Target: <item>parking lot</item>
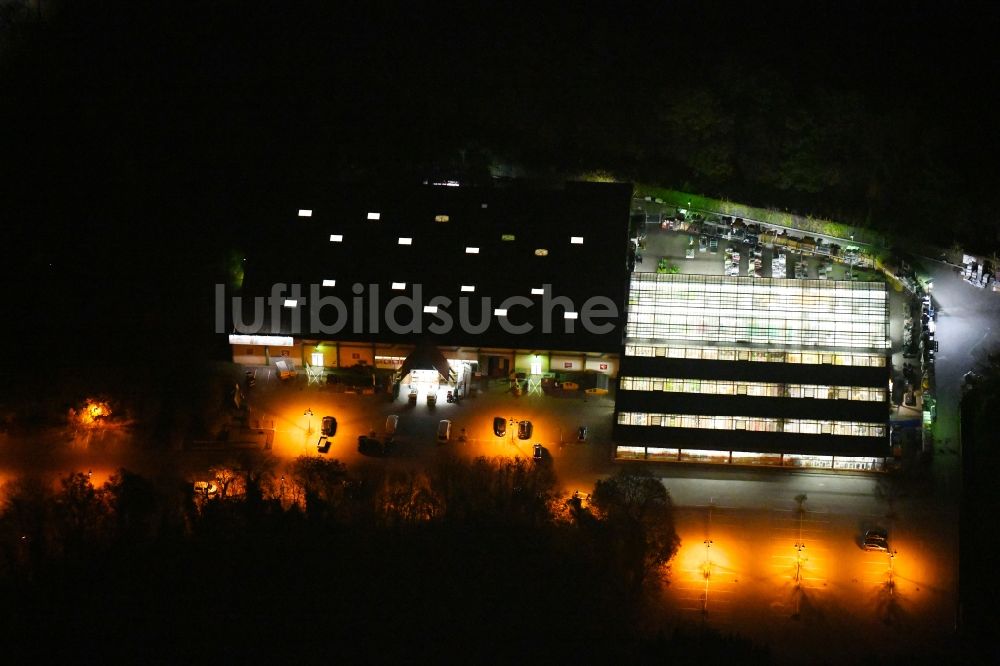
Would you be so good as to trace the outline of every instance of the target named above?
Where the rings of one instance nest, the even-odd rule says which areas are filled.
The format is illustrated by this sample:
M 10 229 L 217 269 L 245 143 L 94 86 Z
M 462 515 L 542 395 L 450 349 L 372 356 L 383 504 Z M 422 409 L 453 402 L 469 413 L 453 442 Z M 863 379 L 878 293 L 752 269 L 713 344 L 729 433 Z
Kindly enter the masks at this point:
M 272 453 L 286 459 L 303 455 L 332 457 L 350 464 L 373 459 L 358 452 L 358 436 L 371 435 L 384 442 L 387 416 L 398 415 L 398 424 L 391 451 L 384 457 L 390 465 L 429 460 L 445 451 L 465 456 L 532 456 L 534 443 L 540 443 L 565 488 L 591 488 L 596 475 L 605 470 L 611 456 L 611 434 L 613 395 L 592 395 L 582 391 L 514 396 L 507 388 L 507 381 L 480 379 L 478 391 L 455 404 L 439 400 L 435 406 L 423 401 L 410 405 L 405 389 L 395 401 L 385 394 L 367 395 L 334 391 L 326 385 L 308 385 L 301 376 L 287 383 L 260 382 L 250 391 L 251 425 L 274 428 Z M 513 421 L 531 420 L 533 432 L 528 440 L 518 439 L 516 426 L 508 426 L 504 438 L 493 433 L 493 419 L 498 416 Z M 322 416 L 335 416 L 338 426 L 327 452 L 321 453 L 317 450 Z M 437 441 L 438 423 L 445 419 L 452 421 L 451 436 L 448 442 Z M 588 426 L 587 442 L 577 442 L 579 426 Z
M 750 275 L 752 246 L 742 241 L 714 237 L 718 245 L 713 253 L 710 238 L 694 232 L 663 229 L 658 225 L 646 225 L 644 247 L 640 252 L 642 261 L 637 261 L 635 270 L 639 272 L 656 272 L 661 259 L 665 259 L 668 266 L 676 266 L 680 274 L 725 275 L 726 248 L 740 254 L 738 276 L 745 277 Z M 805 269 L 804 278 L 811 279 L 845 280 L 852 279 L 858 281 L 871 280 L 882 281 L 872 269 L 853 268 L 843 263 L 835 262 L 824 256 L 786 250 L 767 242 L 770 236 L 766 234 L 758 246 L 761 254 L 761 277 L 795 278 L 795 264 L 802 263 Z M 785 254 L 785 274 L 775 274 L 772 268 L 776 251 Z M 688 258 L 688 249 L 693 249 L 693 257 Z M 825 266 L 827 270 L 824 278 L 821 271 Z M 701 237 L 707 239 L 703 245 L 700 241 Z

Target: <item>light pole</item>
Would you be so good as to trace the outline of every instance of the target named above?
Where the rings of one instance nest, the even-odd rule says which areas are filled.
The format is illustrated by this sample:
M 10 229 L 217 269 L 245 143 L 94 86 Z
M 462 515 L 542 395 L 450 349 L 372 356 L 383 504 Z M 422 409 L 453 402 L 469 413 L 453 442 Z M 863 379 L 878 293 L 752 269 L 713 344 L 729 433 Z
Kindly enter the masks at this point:
M 313 412 L 311 408 L 307 408 L 304 412 L 304 416 L 307 416 L 308 420 L 307 421 L 307 435 L 311 434 L 312 430 L 311 425 L 311 417 L 313 416 Z
M 849 261 L 849 280 L 853 281 L 853 264 L 855 260 L 855 254 L 852 254 L 848 257 Z M 854 236 L 851 232 L 850 237 L 852 244 L 853 249 Z
M 509 423 L 510 427 L 510 436 L 511 434 L 510 443 L 512 445 L 514 445 L 514 430 L 515 426 L 519 423 L 515 418 L 511 418 Z
M 705 563 L 703 569 L 703 576 L 705 583 L 702 602 L 702 615 L 707 614 L 708 595 L 709 587 L 709 582 L 711 571 L 711 565 L 709 552 L 713 541 L 710 539 L 704 539 L 705 551 Z
M 894 582 L 893 575 L 894 577 L 893 567 L 894 559 L 897 553 L 895 549 L 889 551 L 889 561 L 888 580 L 888 584 L 887 582 L 890 597 L 892 597 L 894 593 Z
M 796 559 L 795 583 L 793 593 L 795 602 L 795 606 L 792 618 L 797 619 L 800 617 L 802 596 L 803 592 L 801 588 L 801 578 L 802 552 L 805 548 L 805 544 L 801 540 L 800 535 L 800 541 L 796 542 L 795 547 L 797 552 Z

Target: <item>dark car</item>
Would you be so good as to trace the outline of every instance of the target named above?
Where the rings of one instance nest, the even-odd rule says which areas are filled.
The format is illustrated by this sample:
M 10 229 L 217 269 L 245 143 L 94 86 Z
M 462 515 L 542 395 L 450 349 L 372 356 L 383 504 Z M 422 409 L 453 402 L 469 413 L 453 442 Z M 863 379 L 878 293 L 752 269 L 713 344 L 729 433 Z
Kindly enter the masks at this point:
M 506 433 L 507 421 L 505 418 L 497 416 L 493 420 L 493 430 L 494 434 L 498 437 L 504 437 Z
M 323 416 L 322 421 L 321 432 L 324 437 L 332 437 L 336 434 L 337 424 L 335 417 L 329 416 Z
M 365 455 L 381 456 L 386 452 L 382 442 L 375 438 L 362 435 L 358 437 L 358 451 Z
M 533 425 L 531 421 L 527 420 L 523 420 L 518 423 L 518 438 L 522 440 L 526 440 L 531 438 L 533 431 Z
M 863 550 L 870 550 L 888 552 L 887 533 L 884 529 L 876 528 L 865 532 L 863 543 Z
M 587 426 L 580 426 L 578 430 L 578 436 L 577 441 L 582 443 L 586 441 L 588 434 L 588 430 Z
M 544 458 L 544 449 L 541 444 L 537 443 L 533 445 L 533 460 L 537 462 L 541 462 Z

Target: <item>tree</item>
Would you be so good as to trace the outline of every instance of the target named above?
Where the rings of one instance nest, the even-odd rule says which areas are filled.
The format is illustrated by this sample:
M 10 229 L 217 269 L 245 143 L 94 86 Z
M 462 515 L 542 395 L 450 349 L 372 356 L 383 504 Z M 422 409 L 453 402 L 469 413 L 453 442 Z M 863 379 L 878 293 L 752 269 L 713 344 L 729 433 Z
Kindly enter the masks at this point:
M 408 470 L 391 474 L 384 479 L 377 498 L 377 509 L 383 522 L 388 525 L 411 525 L 429 521 L 441 516 L 441 504 L 431 488 L 429 480 L 425 474 Z
M 549 464 L 538 464 L 524 458 L 480 457 L 470 462 L 454 457 L 444 457 L 435 467 L 430 475 L 431 487 L 440 504 L 443 517 L 456 521 L 489 517 L 505 521 L 535 523 L 548 522 L 551 517 L 547 506 L 555 491 L 555 476 Z
M 55 497 L 56 513 L 64 547 L 69 551 L 93 546 L 105 540 L 108 535 L 110 513 L 105 491 L 93 488 L 89 475 L 77 471 L 61 479 L 61 488 Z
M 103 489 L 107 501 L 113 512 L 116 536 L 120 542 L 135 545 L 151 540 L 156 534 L 156 517 L 159 504 L 155 490 L 149 480 L 126 469 L 122 468 L 104 484 Z
M 243 476 L 240 472 L 239 468 L 233 465 L 211 466 L 210 471 L 212 477 L 218 486 L 218 495 L 220 499 L 225 499 L 228 497 L 241 495 Z
M 8 566 L 26 570 L 28 575 L 58 549 L 53 517 L 54 499 L 50 483 L 45 479 L 29 476 L 18 478 L 4 484 L 2 489 L 3 501 L 0 517 L 0 532 L 3 536 L 4 555 L 8 562 Z
M 675 529 L 673 505 L 669 493 L 660 481 L 644 470 L 623 470 L 610 478 L 597 481 L 590 503 L 603 515 L 605 523 L 619 539 L 621 560 L 620 565 L 624 567 L 634 593 L 638 593 L 653 576 L 659 580 L 667 573 L 666 568 L 681 543 Z
M 293 463 L 291 475 L 292 479 L 302 490 L 305 496 L 306 510 L 312 512 L 324 506 L 336 506 L 344 499 L 345 484 L 349 481 L 345 465 L 338 460 L 307 456 L 301 456 Z

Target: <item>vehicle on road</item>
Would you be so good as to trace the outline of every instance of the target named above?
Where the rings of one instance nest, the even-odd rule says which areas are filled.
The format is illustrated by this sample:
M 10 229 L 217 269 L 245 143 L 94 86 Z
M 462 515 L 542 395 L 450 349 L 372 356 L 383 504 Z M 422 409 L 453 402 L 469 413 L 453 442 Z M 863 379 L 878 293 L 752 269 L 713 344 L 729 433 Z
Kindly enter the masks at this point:
M 709 242 L 709 249 L 712 254 L 717 254 L 718 252 L 719 242 L 717 238 L 712 238 Z
M 386 420 L 385 429 L 387 436 L 393 436 L 396 432 L 398 425 L 398 421 L 399 419 L 398 415 L 389 415 Z
M 544 458 L 544 449 L 540 443 L 535 443 L 533 446 L 533 460 L 537 462 L 541 462 Z
M 702 235 L 699 239 L 698 251 L 701 253 L 707 252 L 708 248 L 708 239 Z
M 450 420 L 444 419 L 439 422 L 437 433 L 437 438 L 439 442 L 448 442 L 450 439 L 450 434 L 452 423 Z
M 497 416 L 493 420 L 493 430 L 494 434 L 498 437 L 504 437 L 506 433 L 507 421 L 505 418 Z
M 864 537 L 863 544 L 863 550 L 874 551 L 888 552 L 887 534 L 886 530 L 879 528 L 866 530 Z
M 322 419 L 321 432 L 324 437 L 331 437 L 335 436 L 337 428 L 337 420 L 332 416 L 324 416 Z
M 688 247 L 685 251 L 685 258 L 688 259 L 693 259 L 695 255 L 695 251 L 693 247 Z
M 587 441 L 588 431 L 588 426 L 580 426 L 578 429 L 578 434 L 577 441 L 581 443 Z
M 317 451 L 320 453 L 324 453 L 328 452 L 331 446 L 331 442 L 326 435 L 321 435 L 317 442 Z
M 533 431 L 533 423 L 529 420 L 523 420 L 518 423 L 518 438 L 522 440 L 527 440 L 531 438 Z

